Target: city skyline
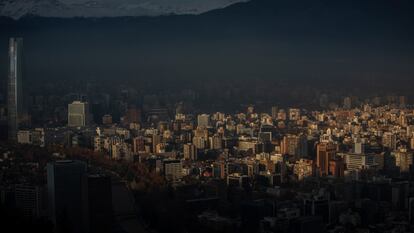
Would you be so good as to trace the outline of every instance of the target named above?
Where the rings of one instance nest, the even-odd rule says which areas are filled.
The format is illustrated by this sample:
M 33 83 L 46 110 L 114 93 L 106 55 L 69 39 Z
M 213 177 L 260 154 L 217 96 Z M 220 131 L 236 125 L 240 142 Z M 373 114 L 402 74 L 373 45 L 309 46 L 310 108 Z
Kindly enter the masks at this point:
M 0 2 L 0 205 L 1 231 L 59 233 L 384 233 L 414 233 L 414 65 L 413 1 L 408 0 L 292 0 L 107 0 L 97 1 L 75 0 L 9 0 Z

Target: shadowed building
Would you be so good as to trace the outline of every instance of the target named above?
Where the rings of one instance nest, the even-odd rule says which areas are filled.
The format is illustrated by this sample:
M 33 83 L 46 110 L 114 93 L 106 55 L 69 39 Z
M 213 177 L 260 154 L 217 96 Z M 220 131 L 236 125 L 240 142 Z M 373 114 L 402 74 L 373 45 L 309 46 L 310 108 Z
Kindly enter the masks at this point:
M 107 176 L 101 175 L 85 175 L 82 179 L 82 187 L 83 221 L 84 233 L 102 233 L 111 232 L 113 221 L 112 193 L 111 178 Z
M 83 221 L 82 216 L 83 216 L 82 209 L 82 179 L 86 172 L 86 163 L 79 161 L 62 160 L 47 164 L 47 178 L 48 194 L 50 214 L 52 222 L 55 224 L 56 232 L 65 232 L 78 233 L 82 232 Z
M 23 50 L 23 38 L 10 38 L 9 43 L 9 62 L 8 85 L 8 136 L 9 140 L 13 141 L 17 141 L 17 132 L 21 125 L 24 115 L 23 87 L 22 84 L 22 64 L 23 60 L 22 56 Z

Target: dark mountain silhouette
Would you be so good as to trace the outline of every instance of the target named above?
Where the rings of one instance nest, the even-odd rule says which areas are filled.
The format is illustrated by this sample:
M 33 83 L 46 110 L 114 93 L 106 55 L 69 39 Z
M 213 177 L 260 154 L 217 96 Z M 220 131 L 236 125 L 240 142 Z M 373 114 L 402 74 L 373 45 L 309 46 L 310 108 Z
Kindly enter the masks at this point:
M 156 78 L 163 80 L 196 80 L 206 78 L 239 79 L 247 79 L 260 77 L 272 79 L 285 78 L 300 80 L 354 80 L 375 78 L 381 81 L 397 78 L 404 80 L 412 80 L 414 68 L 411 64 L 414 59 L 413 34 L 414 9 L 412 1 L 406 0 L 337 0 L 254 0 L 249 2 L 235 4 L 226 8 L 198 15 L 175 15 L 155 17 L 83 18 L 74 18 L 68 19 L 27 16 L 17 21 L 7 18 L 0 18 L 0 61 L 7 61 L 7 39 L 12 36 L 22 36 L 25 40 L 26 75 L 30 75 L 30 80 L 49 79 L 83 79 L 88 78 L 116 80 L 140 80 Z M 7 62 L 1 62 L 0 69 L 1 78 L 7 76 Z

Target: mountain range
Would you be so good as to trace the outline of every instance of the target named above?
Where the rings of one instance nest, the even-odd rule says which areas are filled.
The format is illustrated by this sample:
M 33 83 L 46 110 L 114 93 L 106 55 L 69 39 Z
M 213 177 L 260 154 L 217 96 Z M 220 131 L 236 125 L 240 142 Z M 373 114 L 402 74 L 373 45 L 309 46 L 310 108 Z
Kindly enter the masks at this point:
M 222 8 L 232 4 L 247 0 L 0 0 L 0 15 L 10 17 L 17 19 L 29 15 L 33 15 L 45 17 L 61 17 L 65 18 L 76 17 L 109 17 L 132 16 L 152 16 L 174 14 L 199 14 L 213 9 Z
M 86 78 L 140 80 L 155 78 L 170 80 L 181 78 L 188 80 L 216 79 L 221 80 L 236 79 L 253 80 L 257 78 L 301 80 L 312 83 L 314 79 L 347 83 L 364 79 L 377 80 L 374 84 L 381 84 L 386 79 L 393 85 L 402 84 L 402 88 L 408 88 L 407 82 L 388 80 L 414 80 L 414 13 L 414 2 L 410 0 L 253 0 L 230 5 L 224 8 L 197 14 L 127 17 L 78 18 L 44 17 L 29 14 L 17 19 L 6 17 L 0 18 L 0 61 L 7 61 L 7 50 L 8 38 L 12 36 L 22 36 L 25 44 L 26 74 L 30 74 L 33 78 L 62 79 Z M 0 77 L 7 77 L 7 63 L 0 62 Z

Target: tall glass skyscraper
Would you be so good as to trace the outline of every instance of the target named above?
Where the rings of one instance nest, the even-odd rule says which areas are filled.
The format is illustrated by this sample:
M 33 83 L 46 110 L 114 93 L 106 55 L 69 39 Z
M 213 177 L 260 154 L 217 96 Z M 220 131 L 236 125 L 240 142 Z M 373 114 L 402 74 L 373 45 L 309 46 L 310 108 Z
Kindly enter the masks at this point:
M 20 124 L 23 117 L 23 109 L 24 111 L 23 103 L 22 71 L 22 65 L 23 57 L 22 59 L 23 47 L 23 38 L 10 38 L 9 45 L 9 61 L 8 88 L 8 136 L 9 140 L 16 141 L 17 139 L 17 132 L 19 129 Z
M 82 197 L 82 180 L 87 171 L 87 167 L 84 162 L 72 160 L 59 160 L 48 164 L 47 165 L 47 179 L 48 195 L 50 215 L 52 222 L 55 224 L 56 232 L 60 232 L 81 233 L 83 228 Z

